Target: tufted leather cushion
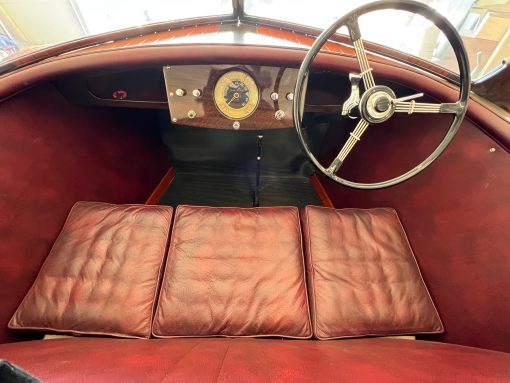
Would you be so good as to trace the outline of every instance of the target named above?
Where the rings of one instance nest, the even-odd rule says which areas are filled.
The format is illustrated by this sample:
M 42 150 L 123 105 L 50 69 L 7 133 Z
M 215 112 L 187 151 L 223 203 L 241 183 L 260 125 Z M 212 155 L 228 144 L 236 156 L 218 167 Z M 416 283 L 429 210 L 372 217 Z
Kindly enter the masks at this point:
M 36 280 L 9 323 L 10 329 L 27 329 L 78 334 L 97 334 L 127 337 L 149 337 L 154 303 L 166 248 L 172 214 L 172 207 L 136 205 L 114 205 L 90 202 L 78 202 L 73 207 L 61 232 L 43 265 Z
M 386 208 L 364 210 L 358 209 L 347 209 L 339 210 L 308 206 L 304 210 L 303 219 L 308 286 L 310 296 L 313 328 L 317 338 L 326 339 L 372 335 L 393 335 L 443 332 L 443 326 L 423 280 L 405 233 L 395 210 Z
M 298 209 L 293 207 L 250 208 L 246 209 L 179 206 L 176 211 L 168 258 L 153 326 L 153 334 L 157 337 L 188 336 L 275 336 L 299 338 L 309 338 L 311 334 L 305 278 L 299 215 Z

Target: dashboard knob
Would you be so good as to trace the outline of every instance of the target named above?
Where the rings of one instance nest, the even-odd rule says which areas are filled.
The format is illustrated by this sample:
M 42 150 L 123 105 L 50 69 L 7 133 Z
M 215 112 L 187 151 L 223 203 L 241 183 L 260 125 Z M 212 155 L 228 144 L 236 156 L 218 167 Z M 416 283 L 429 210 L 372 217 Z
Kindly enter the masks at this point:
M 124 90 L 121 89 L 114 91 L 112 95 L 112 98 L 118 100 L 123 100 L 127 98 L 128 97 L 128 93 Z
M 270 95 L 271 100 L 276 101 L 277 101 L 279 96 L 277 92 L 272 92 Z
M 181 97 L 185 95 L 186 94 L 186 90 L 181 88 L 180 88 L 176 90 L 175 93 L 177 96 Z
M 200 89 L 195 89 L 192 91 L 192 95 L 197 98 L 201 97 L 202 93 Z
M 277 110 L 275 113 L 275 118 L 278 120 L 282 120 L 285 116 L 285 112 L 282 110 Z

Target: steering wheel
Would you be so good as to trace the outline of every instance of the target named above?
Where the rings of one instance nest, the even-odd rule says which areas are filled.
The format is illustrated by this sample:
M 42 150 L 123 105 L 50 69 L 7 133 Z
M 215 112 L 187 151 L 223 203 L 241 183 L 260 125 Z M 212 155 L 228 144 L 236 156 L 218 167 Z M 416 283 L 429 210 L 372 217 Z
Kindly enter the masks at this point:
M 447 19 L 425 4 L 410 0 L 392 1 L 384 0 L 362 6 L 348 13 L 322 32 L 305 56 L 298 73 L 293 102 L 293 117 L 299 140 L 307 156 L 319 171 L 337 183 L 359 189 L 377 189 L 396 185 L 418 174 L 431 164 L 447 147 L 457 132 L 466 113 L 471 81 L 468 59 L 461 37 Z M 459 68 L 460 82 L 459 99 L 453 103 L 427 103 L 417 102 L 413 99 L 423 96 L 423 93 L 400 98 L 388 86 L 376 85 L 363 43 L 358 21 L 359 17 L 367 13 L 385 9 L 402 10 L 421 15 L 429 20 L 442 31 L 453 48 Z M 355 106 L 359 109 L 360 119 L 339 153 L 330 165 L 326 167 L 320 163 L 310 149 L 302 125 L 304 103 L 305 81 L 308 77 L 310 66 L 322 47 L 341 26 L 346 26 L 360 66 L 360 75 L 350 74 L 352 93 L 348 100 L 343 104 L 342 115 L 348 115 Z M 371 125 L 377 125 L 391 118 L 394 113 L 448 113 L 454 115 L 454 119 L 443 139 L 431 154 L 418 165 L 401 175 L 385 181 L 370 183 L 362 183 L 349 181 L 336 175 L 346 158 Z M 360 97 L 358 83 L 363 81 L 364 91 Z

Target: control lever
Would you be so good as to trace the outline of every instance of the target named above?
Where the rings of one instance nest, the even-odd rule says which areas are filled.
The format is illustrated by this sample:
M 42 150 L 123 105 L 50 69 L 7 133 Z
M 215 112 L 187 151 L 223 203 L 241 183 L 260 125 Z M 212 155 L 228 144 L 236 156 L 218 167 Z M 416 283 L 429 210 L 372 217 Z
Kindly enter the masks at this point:
M 361 74 L 349 73 L 349 79 L 351 83 L 351 94 L 349 98 L 344 102 L 342 109 L 342 116 L 347 116 L 352 119 L 358 118 L 355 116 L 351 116 L 351 110 L 358 106 L 360 102 L 360 93 L 359 84 L 362 79 L 363 75 Z
M 424 96 L 424 93 L 417 93 L 412 95 L 411 95 L 395 99 L 392 100 L 392 103 L 397 104 L 395 103 L 402 102 L 406 102 L 410 100 L 415 100 L 413 99 L 419 98 Z
M 253 207 L 259 207 L 260 184 L 261 162 L 261 157 L 262 143 L 263 135 L 258 135 L 257 138 L 257 154 L 256 161 L 257 159 L 256 170 L 256 186 L 253 201 Z

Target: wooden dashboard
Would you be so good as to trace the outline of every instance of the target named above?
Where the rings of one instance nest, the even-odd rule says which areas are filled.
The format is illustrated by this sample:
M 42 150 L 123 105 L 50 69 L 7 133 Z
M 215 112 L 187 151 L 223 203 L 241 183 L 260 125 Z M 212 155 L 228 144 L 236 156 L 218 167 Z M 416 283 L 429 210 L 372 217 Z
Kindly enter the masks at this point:
M 210 128 L 252 130 L 287 128 L 293 127 L 292 113 L 294 88 L 298 70 L 293 68 L 244 65 L 186 65 L 182 66 L 165 66 L 163 69 L 172 124 Z M 241 96 L 235 89 L 227 96 L 229 89 L 219 89 L 222 77 L 227 76 L 232 73 L 236 73 L 249 80 L 253 85 L 249 91 L 251 100 L 246 99 L 244 104 L 239 104 L 238 109 L 231 108 L 222 97 L 230 98 L 230 102 Z M 252 110 L 245 116 L 236 112 L 242 110 L 245 103 L 252 103 Z M 233 115 L 228 116 L 224 109 L 231 109 Z M 244 88 L 247 95 L 249 90 Z
M 111 68 L 111 69 L 78 73 L 58 79 L 54 83 L 60 92 L 72 103 L 81 105 L 128 108 L 157 109 L 168 111 L 172 124 L 197 127 L 234 130 L 234 122 L 239 122 L 239 130 L 257 130 L 293 128 L 293 120 L 292 116 L 293 102 L 288 95 L 293 93 L 298 69 L 273 65 L 231 65 L 223 64 L 189 65 L 159 65 Z M 238 70 L 249 74 L 255 81 L 260 97 L 254 112 L 247 118 L 238 120 L 225 117 L 217 108 L 213 99 L 213 92 L 219 78 L 225 73 Z M 349 97 L 351 86 L 347 73 L 325 71 L 312 71 L 309 76 L 304 109 L 305 113 L 314 112 L 338 115 L 343 101 Z M 184 96 L 176 96 L 177 88 L 184 91 Z M 199 90 L 201 94 L 198 98 L 193 95 L 194 90 Z M 196 113 L 193 118 L 189 118 L 189 111 Z M 274 93 L 278 94 L 276 101 L 270 96 Z M 280 110 L 280 120 L 275 117 Z M 170 72 L 165 77 L 164 71 Z

